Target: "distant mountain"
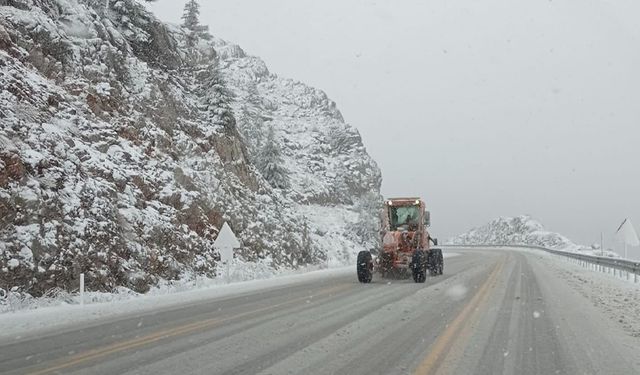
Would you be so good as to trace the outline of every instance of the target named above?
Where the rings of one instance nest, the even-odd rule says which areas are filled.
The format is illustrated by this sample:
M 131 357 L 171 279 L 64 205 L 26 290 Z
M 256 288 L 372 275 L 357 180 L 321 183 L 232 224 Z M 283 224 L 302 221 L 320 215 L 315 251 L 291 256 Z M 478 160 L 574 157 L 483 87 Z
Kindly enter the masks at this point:
M 447 240 L 447 244 L 454 245 L 526 245 L 539 246 L 551 249 L 564 251 L 575 252 L 592 255 L 602 255 L 610 257 L 619 257 L 618 254 L 610 250 L 605 250 L 603 254 L 600 250 L 593 247 L 587 247 L 576 244 L 563 235 L 545 230 L 544 226 L 538 221 L 527 215 L 522 215 L 515 217 L 502 217 L 494 220 L 485 225 L 471 230 L 465 233 Z
M 212 244 L 224 222 L 228 222 L 242 243 L 239 254 L 244 260 L 268 259 L 275 268 L 314 264 L 343 264 L 353 261 L 356 253 L 376 242 L 381 176 L 375 161 L 368 155 L 357 130 L 345 123 L 335 103 L 319 90 L 272 74 L 260 58 L 249 56 L 239 47 L 210 36 L 193 43 L 182 28 L 162 23 L 135 0 L 0 0 L 0 286 L 38 296 L 53 288 L 77 289 L 79 273 L 85 273 L 89 291 L 111 291 L 124 287 L 142 292 L 161 281 L 200 275 L 215 276 L 219 257 Z M 271 160 L 265 160 L 265 145 L 269 143 Z M 270 180 L 275 170 L 280 181 Z
M 532 245 L 568 251 L 578 251 L 581 247 L 562 235 L 552 232 L 546 231 L 541 223 L 526 215 L 514 217 L 503 217 L 496 219 L 485 225 L 471 230 L 449 240 L 448 243 L 459 245 L 481 245 L 485 244 L 498 245 Z
M 526 215 L 514 217 L 503 217 L 496 219 L 485 225 L 471 230 L 465 233 L 448 240 L 447 243 L 453 245 L 528 245 L 539 246 L 551 249 L 597 255 L 602 255 L 601 251 L 575 244 L 565 236 L 545 230 L 541 223 Z M 605 251 L 604 256 L 617 257 L 619 255 L 611 251 Z

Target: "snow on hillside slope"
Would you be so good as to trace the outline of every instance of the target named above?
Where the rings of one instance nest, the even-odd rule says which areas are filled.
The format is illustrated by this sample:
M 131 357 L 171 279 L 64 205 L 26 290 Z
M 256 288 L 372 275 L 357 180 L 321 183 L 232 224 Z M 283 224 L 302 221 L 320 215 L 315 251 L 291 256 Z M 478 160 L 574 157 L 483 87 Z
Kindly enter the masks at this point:
M 500 218 L 496 219 L 485 225 L 471 230 L 463 234 L 449 240 L 448 243 L 455 245 L 528 245 L 540 246 L 548 248 L 569 251 L 578 251 L 581 247 L 562 235 L 545 230 L 542 224 L 528 216 L 522 215 L 523 216 Z
M 134 0 L 19 0 L 0 3 L 0 223 L 0 288 L 38 295 L 57 289 L 74 290 L 81 272 L 85 273 L 89 291 L 112 291 L 122 287 L 144 292 L 160 282 L 199 275 L 215 276 L 218 256 L 212 245 L 223 222 L 228 222 L 244 245 L 238 254 L 245 260 L 267 261 L 274 267 L 294 268 L 307 263 L 348 264 L 357 252 L 370 246 L 377 236 L 356 235 L 364 222 L 375 233 L 376 214 L 370 209 L 379 198 L 380 171 L 363 146 L 358 131 L 345 123 L 335 105 L 322 91 L 271 74 L 259 58 L 247 56 L 239 47 L 214 38 L 189 48 L 181 28 L 163 24 Z M 287 189 L 274 189 L 255 167 L 268 128 L 273 128 L 291 184 Z
M 527 245 L 544 247 L 550 249 L 573 252 L 578 252 L 588 255 L 594 255 L 612 257 L 619 257 L 618 254 L 610 250 L 606 250 L 603 252 L 598 249 L 585 247 L 574 243 L 563 235 L 545 230 L 544 226 L 539 222 L 527 215 L 523 215 L 515 217 L 503 217 L 496 219 L 485 225 L 471 230 L 465 233 L 448 240 L 447 243 L 453 245 Z

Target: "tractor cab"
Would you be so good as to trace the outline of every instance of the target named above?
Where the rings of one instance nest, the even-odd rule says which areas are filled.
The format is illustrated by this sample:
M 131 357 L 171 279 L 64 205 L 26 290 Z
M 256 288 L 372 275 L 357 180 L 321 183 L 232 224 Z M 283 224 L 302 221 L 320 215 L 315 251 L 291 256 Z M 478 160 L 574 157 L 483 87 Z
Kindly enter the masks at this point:
M 392 253 L 396 252 L 411 253 L 417 249 L 428 250 L 429 246 L 429 235 L 426 228 L 430 225 L 429 221 L 430 215 L 426 209 L 424 201 L 418 198 L 393 198 L 385 201 L 383 224 L 383 253 Z M 401 257 L 401 261 L 400 267 L 406 267 L 406 262 L 403 261 L 405 257 Z

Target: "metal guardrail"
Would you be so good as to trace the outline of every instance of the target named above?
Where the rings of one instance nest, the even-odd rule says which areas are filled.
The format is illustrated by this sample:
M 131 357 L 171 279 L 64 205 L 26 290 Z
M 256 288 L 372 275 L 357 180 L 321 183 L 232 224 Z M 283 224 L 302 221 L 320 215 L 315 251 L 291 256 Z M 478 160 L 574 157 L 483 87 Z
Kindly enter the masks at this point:
M 512 248 L 535 249 L 544 251 L 553 254 L 573 259 L 583 266 L 591 265 L 595 270 L 606 273 L 610 273 L 616 276 L 630 280 L 633 275 L 634 284 L 640 281 L 640 262 L 617 258 L 589 255 L 551 249 L 534 245 L 495 245 L 487 244 L 485 245 L 444 245 L 440 247 L 475 248 Z

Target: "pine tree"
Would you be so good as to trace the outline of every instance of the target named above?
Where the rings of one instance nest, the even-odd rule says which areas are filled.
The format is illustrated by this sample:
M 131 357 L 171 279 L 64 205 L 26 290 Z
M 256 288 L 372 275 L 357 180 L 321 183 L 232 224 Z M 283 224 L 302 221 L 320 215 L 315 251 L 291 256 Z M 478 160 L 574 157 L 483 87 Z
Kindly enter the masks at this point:
M 212 118 L 212 122 L 217 125 L 227 128 L 235 128 L 236 122 L 231 107 L 231 103 L 233 99 L 233 93 L 228 89 L 226 84 L 221 75 L 220 71 L 216 69 L 213 73 L 213 78 L 210 82 L 210 94 L 208 98 L 208 110 Z
M 260 152 L 262 149 L 262 130 L 264 127 L 264 121 L 257 108 L 250 104 L 246 98 L 241 98 L 243 103 L 240 108 L 235 114 L 238 129 L 246 144 L 250 155 L 251 162 L 255 165 L 260 158 Z
M 183 14 L 182 18 L 184 22 L 182 26 L 187 29 L 192 31 L 196 29 L 199 25 L 199 13 L 200 15 L 199 7 L 199 3 L 195 0 L 189 0 L 185 5 Z
M 260 159 L 257 166 L 260 172 L 273 188 L 285 189 L 289 187 L 289 178 L 286 170 L 282 167 L 283 161 L 280 149 L 275 140 L 275 135 L 273 127 L 270 125 L 265 142 L 260 154 Z
M 200 6 L 197 0 L 190 0 L 185 4 L 184 11 L 182 18 L 183 22 L 182 27 L 186 29 L 187 35 L 187 43 L 189 47 L 193 47 L 196 45 L 199 38 L 209 39 L 208 26 L 200 25 L 199 17 L 200 13 Z

